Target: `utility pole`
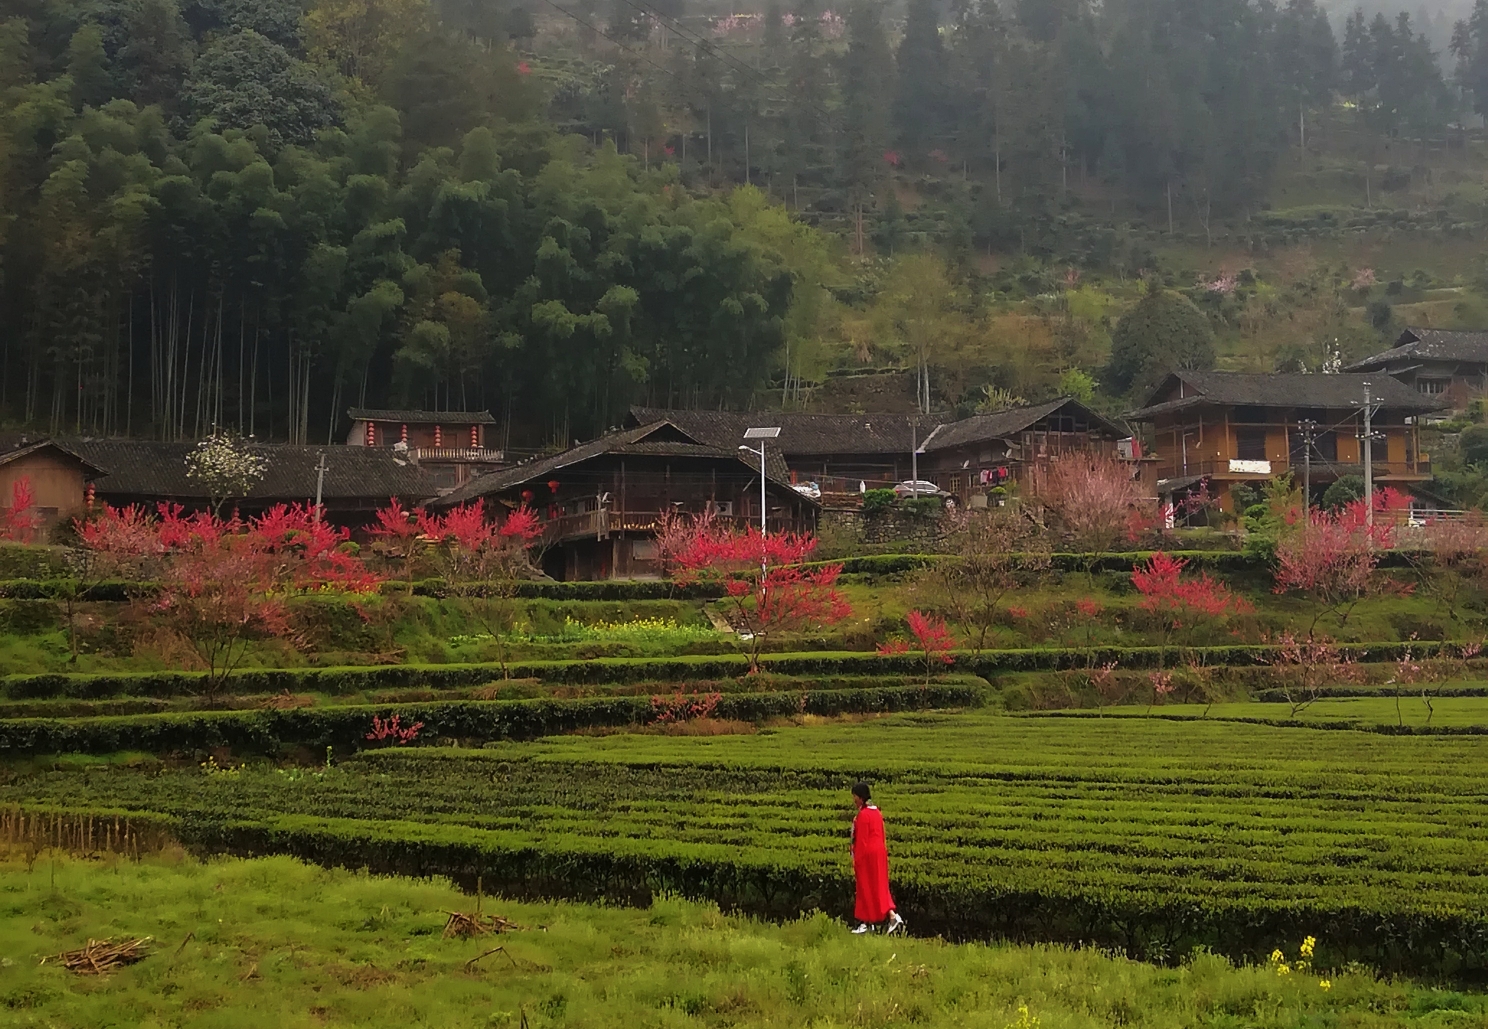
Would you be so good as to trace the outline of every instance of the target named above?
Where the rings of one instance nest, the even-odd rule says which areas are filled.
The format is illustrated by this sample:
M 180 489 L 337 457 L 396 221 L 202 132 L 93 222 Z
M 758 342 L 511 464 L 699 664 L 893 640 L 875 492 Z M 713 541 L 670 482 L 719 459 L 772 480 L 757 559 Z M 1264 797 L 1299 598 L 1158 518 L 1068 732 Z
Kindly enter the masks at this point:
M 322 500 L 324 479 L 327 469 L 325 451 L 320 451 L 317 468 L 317 482 L 314 515 L 314 521 L 318 524 L 321 520 Z
M 1304 445 L 1304 453 L 1303 457 L 1304 533 L 1310 518 L 1310 476 L 1311 454 L 1314 443 L 1314 433 L 1318 423 L 1312 419 L 1301 419 L 1298 424 Z
M 1371 384 L 1366 381 L 1363 385 L 1363 430 L 1360 436 L 1360 444 L 1363 449 L 1362 459 L 1363 469 L 1366 528 L 1372 530 L 1374 524 L 1373 495 L 1372 443 L 1374 439 L 1372 428 L 1372 418 L 1375 409 L 1372 401 Z
M 917 436 L 917 417 L 912 416 L 910 420 L 911 428 L 911 497 L 918 497 L 918 492 L 917 453 L 918 449 Z

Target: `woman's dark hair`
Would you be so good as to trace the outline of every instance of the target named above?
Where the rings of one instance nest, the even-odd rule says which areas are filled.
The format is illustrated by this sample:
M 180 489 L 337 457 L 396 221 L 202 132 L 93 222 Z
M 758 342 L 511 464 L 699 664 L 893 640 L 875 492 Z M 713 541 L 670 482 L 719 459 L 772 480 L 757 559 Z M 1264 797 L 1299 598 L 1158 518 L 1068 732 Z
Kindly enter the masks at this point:
M 866 802 L 870 799 L 871 793 L 869 785 L 865 782 L 859 781 L 851 787 L 851 793 L 855 796 Z

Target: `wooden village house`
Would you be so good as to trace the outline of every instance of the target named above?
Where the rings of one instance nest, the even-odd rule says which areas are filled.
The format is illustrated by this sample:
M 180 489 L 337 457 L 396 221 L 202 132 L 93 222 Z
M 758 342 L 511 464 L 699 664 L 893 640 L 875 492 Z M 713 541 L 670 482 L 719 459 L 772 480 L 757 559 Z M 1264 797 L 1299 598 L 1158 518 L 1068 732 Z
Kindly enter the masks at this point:
M 1402 488 L 1431 479 L 1429 455 L 1420 452 L 1417 418 L 1446 406 L 1436 395 L 1425 395 L 1384 374 L 1263 374 L 1183 371 L 1170 373 L 1127 418 L 1148 425 L 1147 441 L 1156 459 L 1157 493 L 1165 500 L 1180 499 L 1203 482 L 1225 510 L 1234 510 L 1231 492 L 1236 485 L 1258 485 L 1290 470 L 1299 486 L 1310 455 L 1310 480 L 1315 494 L 1340 477 L 1362 474 L 1362 411 L 1367 383 L 1375 408 L 1371 457 L 1376 485 Z
M 458 488 L 477 476 L 496 469 L 503 464 L 504 455 L 492 438 L 495 420 L 488 411 L 468 412 L 443 412 L 352 408 L 348 412 L 352 424 L 345 443 L 350 447 L 382 448 L 399 451 L 418 466 L 435 491 L 442 492 Z
M 833 498 L 849 498 L 863 489 L 891 487 L 914 476 L 933 482 L 965 505 L 982 506 L 991 492 L 1025 483 L 1031 467 L 1065 453 L 1108 453 L 1133 461 L 1134 475 L 1144 466 L 1132 446 L 1131 433 L 1123 424 L 1104 417 L 1073 398 L 1063 397 L 1046 402 L 952 421 L 937 416 L 812 414 L 789 412 L 746 413 L 635 408 L 629 417 L 632 425 L 665 420 L 713 446 L 727 448 L 739 440 L 748 426 L 779 426 L 781 434 L 769 444 L 778 453 L 791 482 L 815 484 L 830 504 Z
M 435 510 L 480 500 L 490 508 L 510 510 L 527 503 L 544 522 L 542 569 L 554 579 L 569 580 L 649 577 L 661 574 L 655 538 L 662 512 L 697 514 L 710 512 L 721 521 L 740 527 L 760 525 L 760 472 L 758 452 L 741 451 L 742 434 L 725 446 L 710 445 L 669 421 L 662 420 L 601 436 L 558 454 L 486 473 L 428 503 Z M 813 531 L 819 506 L 789 485 L 787 469 L 774 452 L 766 451 L 765 514 L 768 531 Z
M 9 508 L 12 504 L 17 483 L 25 479 L 31 489 L 33 510 L 44 528 L 80 515 L 86 510 L 88 484 L 102 474 L 102 470 L 69 446 L 44 437 L 17 435 L 0 440 L 0 507 Z
M 329 446 L 323 447 L 259 444 L 250 446 L 265 461 L 265 475 L 241 498 L 231 498 L 230 507 L 245 516 L 257 515 L 278 503 L 313 505 L 319 486 L 325 519 L 356 531 L 374 520 L 376 510 L 395 497 L 408 506 L 417 503 L 435 491 L 413 461 L 392 450 Z M 89 490 L 90 499 L 118 507 L 139 503 L 152 511 L 158 503 L 179 503 L 189 510 L 205 509 L 211 500 L 204 485 L 187 475 L 187 456 L 196 448 L 196 443 L 129 440 L 82 440 L 65 442 L 66 449 L 100 471 Z M 319 471 L 323 457 L 325 470 L 323 480 Z
M 1453 411 L 1464 411 L 1472 399 L 1483 396 L 1488 387 L 1488 331 L 1469 331 L 1420 328 L 1405 328 L 1391 349 L 1369 356 L 1348 366 L 1345 371 L 1351 373 L 1385 373 L 1423 395 L 1441 401 Z

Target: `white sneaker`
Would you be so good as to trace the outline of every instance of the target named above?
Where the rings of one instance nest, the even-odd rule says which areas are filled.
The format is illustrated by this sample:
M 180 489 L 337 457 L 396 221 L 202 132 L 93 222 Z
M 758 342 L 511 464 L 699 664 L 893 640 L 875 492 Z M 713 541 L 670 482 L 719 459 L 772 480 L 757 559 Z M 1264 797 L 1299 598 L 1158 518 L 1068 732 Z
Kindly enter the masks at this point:
M 871 932 L 871 927 L 866 923 L 860 923 L 857 927 L 851 930 L 852 934 L 863 934 Z
M 888 927 L 886 931 L 886 935 L 893 935 L 896 931 L 902 934 L 907 933 L 907 924 L 903 918 L 895 911 L 890 913 Z

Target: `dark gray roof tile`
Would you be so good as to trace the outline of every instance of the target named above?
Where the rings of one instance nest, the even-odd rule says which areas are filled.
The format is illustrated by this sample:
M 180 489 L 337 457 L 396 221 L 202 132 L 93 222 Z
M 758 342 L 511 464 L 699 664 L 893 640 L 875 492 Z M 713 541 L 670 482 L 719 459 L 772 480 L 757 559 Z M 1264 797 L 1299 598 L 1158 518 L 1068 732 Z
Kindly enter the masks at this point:
M 1185 370 L 1171 373 L 1150 393 L 1144 406 L 1126 414 L 1128 419 L 1149 420 L 1155 416 L 1204 403 L 1225 405 L 1285 408 L 1347 409 L 1362 403 L 1364 383 L 1370 383 L 1372 395 L 1384 408 L 1408 414 L 1424 413 L 1444 408 L 1442 402 L 1419 393 L 1387 375 L 1350 374 L 1248 373 Z M 1157 397 L 1168 395 L 1173 385 L 1182 382 L 1184 397 L 1155 402 Z
M 474 478 L 461 487 L 430 501 L 430 506 L 445 507 L 466 503 L 532 482 L 543 481 L 562 470 L 604 455 L 645 455 L 687 457 L 749 462 L 747 457 L 738 450 L 739 442 L 725 448 L 703 443 L 670 421 L 659 421 L 610 433 L 556 454 L 493 471 Z M 789 471 L 781 454 L 767 445 L 766 452 L 767 477 L 781 484 L 788 482 Z M 758 469 L 757 457 L 752 467 Z
M 1076 409 L 1072 413 L 1086 421 L 1092 429 L 1106 432 L 1119 439 L 1132 435 L 1126 427 L 1102 416 L 1070 397 L 1062 397 L 1039 404 L 1018 407 L 989 414 L 974 416 L 939 426 L 924 448 L 927 453 L 980 443 L 988 440 L 1013 438 L 1043 419 L 1067 407 Z
M 755 412 L 694 411 L 636 407 L 631 410 L 628 422 L 633 427 L 665 421 L 675 425 L 702 443 L 720 448 L 733 449 L 743 442 L 745 429 L 753 427 L 780 427 L 782 434 L 770 443 L 789 456 L 822 456 L 844 454 L 909 453 L 914 432 L 909 414 L 840 415 L 766 411 Z M 922 442 L 935 426 L 935 419 L 921 418 L 917 438 Z
M 323 494 L 325 501 L 366 500 L 384 504 L 388 498 L 419 499 L 434 489 L 411 461 L 390 449 L 332 445 L 323 447 L 256 444 L 251 449 L 267 461 L 265 475 L 250 491 L 248 499 L 271 501 L 304 501 L 314 499 L 320 453 L 325 453 L 327 466 Z M 67 449 L 105 472 L 95 485 L 100 496 L 194 500 L 207 499 L 206 489 L 186 475 L 186 460 L 196 443 L 125 440 L 85 440 L 64 442 Z
M 1367 357 L 1348 366 L 1345 371 L 1364 371 L 1383 367 L 1400 359 L 1418 359 L 1488 363 L 1488 331 L 1476 330 L 1448 330 L 1408 327 L 1399 336 L 1393 348 Z

